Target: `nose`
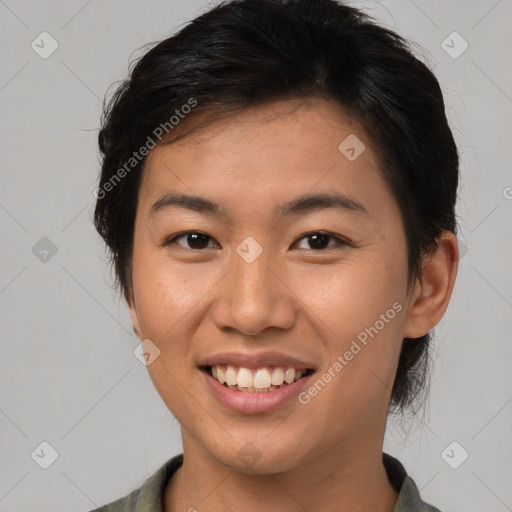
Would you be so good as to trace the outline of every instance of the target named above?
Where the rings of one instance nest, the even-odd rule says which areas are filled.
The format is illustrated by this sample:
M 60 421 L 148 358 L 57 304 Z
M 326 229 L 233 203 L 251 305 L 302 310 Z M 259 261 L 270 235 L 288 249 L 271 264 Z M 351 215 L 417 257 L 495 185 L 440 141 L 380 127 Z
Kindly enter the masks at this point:
M 254 336 L 270 327 L 289 329 L 295 324 L 297 312 L 297 297 L 287 285 L 284 270 L 279 271 L 279 267 L 264 250 L 256 260 L 249 263 L 235 253 L 232 269 L 219 284 L 218 296 L 214 306 L 213 320 L 219 329 L 231 328 L 249 336 Z

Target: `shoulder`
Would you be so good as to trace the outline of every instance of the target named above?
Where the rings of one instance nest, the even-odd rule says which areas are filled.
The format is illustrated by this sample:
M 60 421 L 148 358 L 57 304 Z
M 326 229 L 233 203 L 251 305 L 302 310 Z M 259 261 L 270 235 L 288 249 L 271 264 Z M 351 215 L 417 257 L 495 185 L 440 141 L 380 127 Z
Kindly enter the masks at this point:
M 134 490 L 127 495 L 112 502 L 88 512 L 159 512 L 163 510 L 162 503 L 162 498 L 163 492 L 168 482 L 177 469 L 183 464 L 183 454 L 179 454 L 168 460 L 138 488 Z

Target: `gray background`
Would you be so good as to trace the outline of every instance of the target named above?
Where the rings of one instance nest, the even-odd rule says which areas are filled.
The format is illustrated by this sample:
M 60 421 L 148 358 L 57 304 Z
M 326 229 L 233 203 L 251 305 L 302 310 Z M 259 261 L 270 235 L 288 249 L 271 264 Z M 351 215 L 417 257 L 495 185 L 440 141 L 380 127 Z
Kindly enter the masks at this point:
M 2 344 L 0 402 L 1 458 L 0 511 L 85 511 L 128 494 L 182 447 L 178 425 L 155 391 L 144 366 L 132 355 L 137 343 L 126 309 L 113 292 L 102 245 L 92 226 L 93 192 L 99 168 L 96 142 L 102 98 L 109 85 L 126 76 L 129 57 L 140 55 L 142 45 L 162 39 L 209 6 L 205 1 L 28 1 L 0 0 L 0 97 L 2 184 L 0 191 L 1 250 L 0 271 L 1 340 Z M 512 18 L 512 0 L 464 1 L 389 0 L 357 3 L 376 18 L 421 45 L 420 55 L 434 67 L 446 97 L 448 115 L 461 151 L 462 167 L 459 209 L 462 241 L 468 250 L 461 260 L 457 284 L 449 310 L 435 331 L 437 336 L 430 404 L 417 418 L 390 422 L 384 449 L 398 457 L 418 484 L 425 499 L 445 511 L 512 511 L 511 365 L 512 252 L 510 223 L 512 187 L 510 138 L 512 131 L 512 34 L 507 24 Z M 45 60 L 30 45 L 46 30 L 60 46 Z M 443 49 L 442 42 L 456 30 L 470 46 L 455 59 L 464 41 L 451 35 Z M 39 466 L 52 455 L 44 440 L 59 454 L 47 470 Z

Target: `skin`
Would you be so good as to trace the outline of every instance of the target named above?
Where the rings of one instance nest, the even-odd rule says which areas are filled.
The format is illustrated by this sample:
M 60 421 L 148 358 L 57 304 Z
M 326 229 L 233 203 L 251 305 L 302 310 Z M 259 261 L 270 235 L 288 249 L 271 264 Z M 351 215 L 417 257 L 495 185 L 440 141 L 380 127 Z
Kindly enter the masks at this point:
M 261 511 L 263 507 L 281 511 L 393 511 L 397 498 L 382 464 L 382 446 L 391 391 L 403 337 L 422 337 L 440 321 L 447 307 L 455 279 L 458 257 L 457 241 L 453 233 L 443 232 L 436 252 L 424 260 L 423 277 L 408 288 L 405 233 L 397 203 L 383 180 L 373 148 L 365 134 L 337 105 L 326 100 L 281 100 L 235 113 L 171 143 L 157 146 L 148 156 L 140 189 L 135 225 L 133 256 L 133 297 L 129 302 L 131 318 L 141 340 L 150 339 L 162 353 L 147 369 L 162 400 L 181 424 L 185 461 L 165 490 L 165 510 Z M 198 365 L 201 358 L 227 351 L 260 352 L 273 349 L 312 363 L 321 376 L 366 328 L 373 325 L 396 302 L 403 308 L 306 406 L 296 401 L 268 413 L 242 414 L 223 407 L 206 386 Z M 363 204 L 366 214 L 333 207 L 283 217 L 273 213 L 275 206 L 305 194 L 338 192 Z M 149 208 L 166 192 L 200 195 L 222 205 L 227 217 L 172 206 L 151 217 Z M 349 161 L 337 148 L 349 134 L 355 134 L 367 147 L 355 161 Z M 248 235 L 254 238 L 264 251 L 253 263 L 247 263 L 235 250 Z M 183 231 L 198 231 L 210 236 L 199 250 L 185 235 L 165 247 L 164 242 Z M 260 454 L 250 467 L 236 455 L 250 441 Z M 348 244 L 329 237 L 318 250 L 307 234 L 328 231 Z M 202 119 L 198 115 L 185 120 L 176 130 L 192 127 Z

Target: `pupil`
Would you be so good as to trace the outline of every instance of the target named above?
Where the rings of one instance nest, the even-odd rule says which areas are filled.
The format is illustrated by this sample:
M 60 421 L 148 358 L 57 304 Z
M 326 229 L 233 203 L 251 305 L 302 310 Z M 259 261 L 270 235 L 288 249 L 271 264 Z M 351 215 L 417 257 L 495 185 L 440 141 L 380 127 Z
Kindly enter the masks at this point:
M 313 249 L 320 249 L 325 248 L 328 244 L 324 242 L 328 242 L 329 235 L 323 234 L 317 234 L 313 235 L 310 235 L 310 242 L 311 240 L 314 242 L 309 244 L 311 245 Z
M 199 233 L 190 233 L 192 234 L 188 234 L 188 242 L 191 247 L 196 249 L 200 249 L 205 247 L 206 245 L 207 247 L 208 238 L 206 235 Z

